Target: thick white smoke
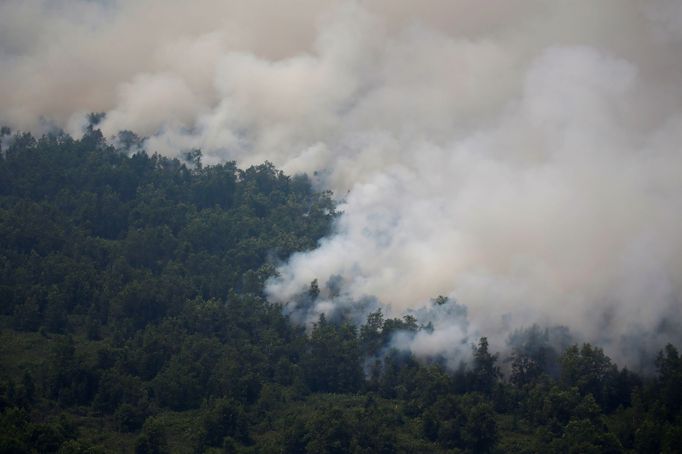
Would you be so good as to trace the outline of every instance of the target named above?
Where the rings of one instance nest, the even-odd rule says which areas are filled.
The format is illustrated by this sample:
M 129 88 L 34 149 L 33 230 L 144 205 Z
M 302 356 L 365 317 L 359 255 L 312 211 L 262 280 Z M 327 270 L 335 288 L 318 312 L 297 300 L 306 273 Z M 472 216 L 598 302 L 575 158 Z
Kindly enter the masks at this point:
M 632 346 L 646 350 L 680 339 L 682 283 L 682 63 L 682 9 L 676 0 L 533 1 L 409 0 L 343 1 L 165 1 L 7 0 L 0 5 L 0 124 L 35 130 L 56 125 L 77 133 L 87 112 L 104 111 L 107 115 L 100 127 L 108 137 L 125 128 L 149 137 L 146 148 L 170 155 L 200 147 L 209 163 L 235 158 L 243 166 L 268 159 L 288 172 L 317 172 L 317 183 L 342 198 L 336 231 L 311 252 L 294 255 L 266 289 L 273 301 L 289 303 L 315 278 L 322 284 L 332 279 L 341 290 L 321 297 L 310 317 L 374 297 L 398 313 L 427 304 L 434 295 L 445 294 L 468 308 L 468 324 L 442 324 L 405 347 L 425 355 L 451 351 L 472 333 L 490 336 L 499 348 L 511 330 L 534 323 L 563 324 L 622 360 L 633 357 Z

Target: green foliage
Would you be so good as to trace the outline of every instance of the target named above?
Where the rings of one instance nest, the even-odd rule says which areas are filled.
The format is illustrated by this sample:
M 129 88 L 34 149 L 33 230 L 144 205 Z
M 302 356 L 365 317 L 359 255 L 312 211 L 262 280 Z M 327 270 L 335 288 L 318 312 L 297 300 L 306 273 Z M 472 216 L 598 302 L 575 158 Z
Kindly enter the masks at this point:
M 222 447 L 226 437 L 230 437 L 232 441 L 248 442 L 249 438 L 248 429 L 248 422 L 245 411 L 240 403 L 229 399 L 219 399 L 211 404 L 211 406 L 204 417 L 203 426 L 202 446 Z
M 643 378 L 625 369 L 618 371 L 602 350 L 589 344 L 569 346 L 565 330 L 534 327 L 515 333 L 510 340 L 513 351 L 507 378 L 484 336 L 474 347 L 470 363 L 453 372 L 442 358 L 416 359 L 411 353 L 390 348 L 396 335 L 410 336 L 433 327 L 423 326 L 412 316 L 385 318 L 381 310 L 371 313 L 363 326 L 321 318 L 308 332 L 291 324 L 280 308 L 265 301 L 262 288 L 277 264 L 295 252 L 310 249 L 329 232 L 336 213 L 329 193 L 314 192 L 307 176 L 288 177 L 268 163 L 239 170 L 234 163 L 204 166 L 199 149 L 188 152 L 183 163 L 141 151 L 142 140 L 128 131 L 118 135 L 116 148 L 108 146 L 95 126 L 102 119 L 95 114 L 82 140 L 56 133 L 36 139 L 29 134 L 15 134 L 0 157 L 0 289 L 3 369 L 0 373 L 0 452 L 290 452 L 294 453 L 495 452 L 675 452 L 682 442 L 682 358 L 671 344 L 658 356 L 656 377 Z M 313 301 L 321 295 L 316 279 L 303 297 Z M 441 295 L 432 301 L 436 307 L 449 302 Z
M 473 348 L 473 369 L 471 375 L 471 386 L 473 390 L 484 393 L 488 395 L 492 394 L 496 382 L 500 376 L 499 368 L 496 366 L 497 354 L 491 354 L 488 349 L 488 341 L 486 337 L 482 337 L 479 342 L 478 346 Z
M 614 392 L 614 386 L 617 376 L 617 368 L 605 354 L 602 349 L 584 343 L 579 349 L 577 345 L 568 348 L 561 357 L 562 370 L 561 375 L 562 382 L 568 386 L 576 386 L 582 395 L 591 394 L 598 403 L 604 408 L 609 408 Z
M 682 359 L 673 345 L 668 344 L 662 352 L 660 352 L 656 360 L 656 365 L 658 372 L 658 391 L 667 419 L 671 421 L 680 416 L 682 409 L 682 368 Z
M 164 429 L 159 421 L 150 417 L 145 423 L 141 434 L 137 438 L 135 442 L 135 454 L 162 454 L 170 452 L 167 440 L 167 436 Z
M 306 382 L 312 392 L 357 392 L 362 384 L 363 375 L 360 364 L 360 353 L 356 330 L 354 326 L 347 323 L 338 325 L 327 322 L 323 314 L 311 333 L 310 342 L 310 348 L 303 360 L 303 364 Z

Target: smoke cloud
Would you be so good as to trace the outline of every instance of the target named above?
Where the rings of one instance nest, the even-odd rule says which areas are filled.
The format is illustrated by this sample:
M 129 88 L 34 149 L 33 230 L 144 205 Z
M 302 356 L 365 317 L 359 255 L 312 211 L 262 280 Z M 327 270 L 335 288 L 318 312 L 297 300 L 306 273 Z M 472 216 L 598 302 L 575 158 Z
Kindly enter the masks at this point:
M 658 349 L 665 341 L 680 342 L 682 282 L 682 66 L 682 9 L 676 0 L 549 1 L 401 0 L 334 1 L 204 0 L 189 3 L 176 0 L 5 0 L 0 6 L 0 123 L 38 132 L 57 126 L 78 135 L 88 112 L 106 112 L 100 128 L 108 138 L 125 128 L 147 137 L 145 148 L 171 156 L 200 147 L 208 164 L 232 159 L 244 166 L 268 160 L 290 173 L 314 173 L 316 185 L 334 190 L 341 202 L 336 229 L 314 251 L 294 255 L 267 287 L 271 300 L 287 304 L 305 292 L 311 280 L 335 281 L 335 293 L 290 309 L 302 323 L 338 307 L 361 314 L 379 301 L 397 315 L 429 305 L 432 297 L 442 294 L 466 308 L 467 323 L 438 321 L 433 331 L 395 344 L 423 355 L 454 351 L 474 333 L 487 335 L 498 349 L 514 330 L 535 323 L 567 326 L 587 340 L 599 343 L 618 360 L 632 362 L 637 353 Z

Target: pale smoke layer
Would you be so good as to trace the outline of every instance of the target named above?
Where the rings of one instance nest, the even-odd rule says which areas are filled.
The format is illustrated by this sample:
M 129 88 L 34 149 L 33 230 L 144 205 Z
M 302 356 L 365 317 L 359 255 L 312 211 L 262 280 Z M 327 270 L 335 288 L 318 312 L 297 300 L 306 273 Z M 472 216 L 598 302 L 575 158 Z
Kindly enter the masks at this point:
M 107 112 L 102 128 L 108 137 L 125 128 L 149 137 L 147 149 L 169 155 L 200 147 L 208 163 L 235 158 L 242 166 L 269 160 L 288 172 L 317 172 L 317 182 L 343 198 L 336 231 L 311 252 L 294 256 L 267 289 L 273 301 L 288 303 L 313 280 L 340 282 L 340 296 L 322 297 L 309 316 L 332 312 L 337 300 L 347 313 L 353 302 L 375 297 L 398 313 L 421 306 L 440 293 L 467 307 L 468 324 L 442 323 L 412 342 L 397 341 L 420 354 L 452 353 L 473 334 L 488 335 L 499 348 L 511 330 L 534 322 L 565 325 L 623 361 L 680 338 L 682 282 L 682 58 L 682 8 L 676 0 L 533 1 L 293 1 L 55 1 L 5 0 L 0 6 L 0 124 L 37 131 L 56 125 L 78 134 L 87 111 Z

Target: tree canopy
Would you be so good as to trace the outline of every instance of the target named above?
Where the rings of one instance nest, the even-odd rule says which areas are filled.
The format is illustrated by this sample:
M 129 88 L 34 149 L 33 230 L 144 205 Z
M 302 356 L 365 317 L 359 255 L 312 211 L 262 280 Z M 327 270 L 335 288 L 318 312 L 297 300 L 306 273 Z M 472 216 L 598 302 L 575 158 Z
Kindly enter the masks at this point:
M 309 330 L 291 323 L 280 307 L 264 299 L 263 284 L 292 253 L 310 249 L 331 230 L 336 214 L 331 194 L 314 190 L 307 176 L 287 176 L 269 163 L 240 169 L 232 162 L 204 167 L 199 150 L 190 150 L 183 161 L 145 153 L 133 133 L 121 133 L 118 149 L 108 145 L 94 126 L 79 140 L 60 132 L 36 138 L 29 134 L 14 134 L 0 155 L 0 358 L 0 452 L 262 452 L 313 453 L 474 452 L 676 452 L 682 444 L 682 360 L 674 345 L 662 346 L 654 374 L 641 376 L 618 366 L 597 346 L 549 343 L 549 332 L 536 326 L 510 337 L 511 354 L 506 358 L 491 350 L 486 336 L 471 342 L 471 361 L 454 371 L 440 358 L 424 359 L 391 347 L 395 334 L 430 330 L 411 315 L 393 319 L 376 309 L 362 325 L 321 316 Z M 321 295 L 317 279 L 304 297 L 314 300 Z M 437 296 L 433 305 L 453 304 L 446 297 Z

